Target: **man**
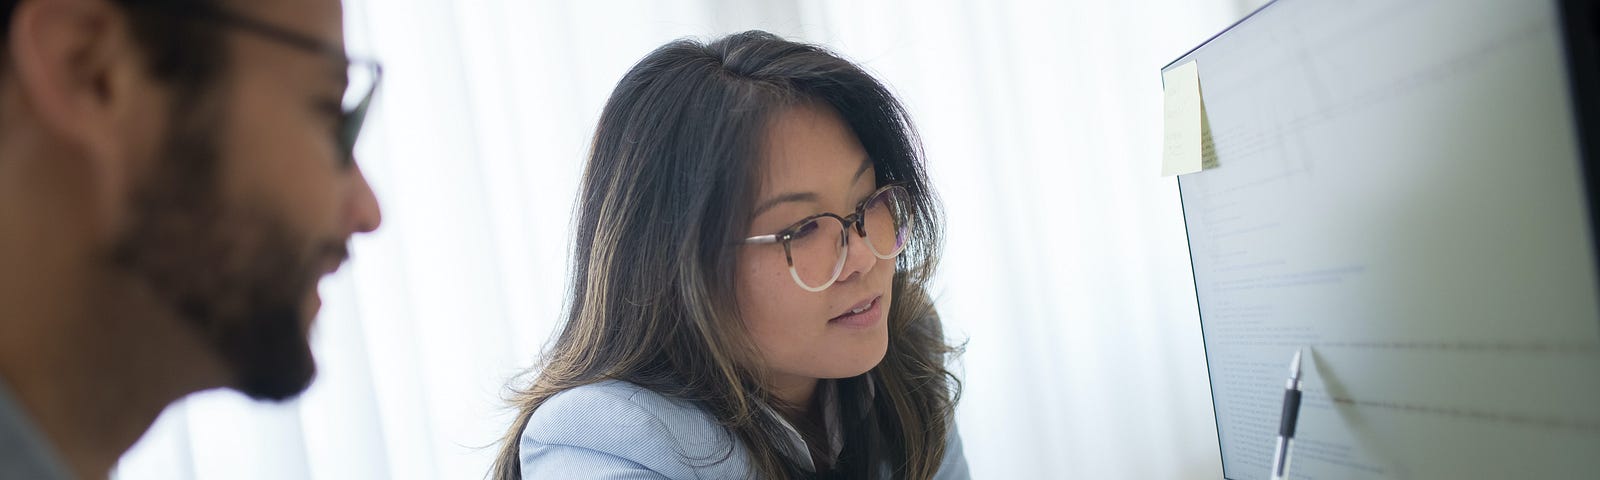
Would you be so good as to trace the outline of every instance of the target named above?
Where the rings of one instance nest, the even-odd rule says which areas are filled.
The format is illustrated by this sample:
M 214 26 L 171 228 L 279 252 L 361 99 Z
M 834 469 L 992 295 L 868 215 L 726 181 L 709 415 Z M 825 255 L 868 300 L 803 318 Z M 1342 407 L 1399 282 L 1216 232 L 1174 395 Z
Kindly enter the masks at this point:
M 341 6 L 338 0 L 0 0 L 4 16 L 0 71 L 0 478 L 103 478 L 170 402 L 199 390 L 227 386 L 257 399 L 286 400 L 306 389 L 315 371 L 306 334 L 319 307 L 316 282 L 344 261 L 348 237 L 378 228 L 378 202 L 350 155 L 377 73 L 343 55 Z

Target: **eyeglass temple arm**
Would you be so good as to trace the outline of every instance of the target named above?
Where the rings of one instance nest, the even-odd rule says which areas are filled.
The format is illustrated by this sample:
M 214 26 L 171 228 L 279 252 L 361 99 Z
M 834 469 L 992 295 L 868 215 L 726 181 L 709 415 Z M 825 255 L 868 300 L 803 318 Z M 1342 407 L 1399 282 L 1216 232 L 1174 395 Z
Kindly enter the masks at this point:
M 779 236 L 775 234 L 770 234 L 758 236 L 750 237 L 744 240 L 744 244 L 770 244 L 779 242 Z

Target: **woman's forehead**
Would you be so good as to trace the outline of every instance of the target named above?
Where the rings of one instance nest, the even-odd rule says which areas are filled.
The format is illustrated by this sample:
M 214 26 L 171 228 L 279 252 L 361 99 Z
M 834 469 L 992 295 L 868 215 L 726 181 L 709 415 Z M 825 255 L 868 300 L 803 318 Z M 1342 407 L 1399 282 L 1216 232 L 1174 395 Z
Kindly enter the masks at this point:
M 784 192 L 804 190 L 819 193 L 849 189 L 862 174 L 871 170 L 871 160 L 855 134 L 832 108 L 823 105 L 803 104 L 778 112 L 768 128 L 764 158 L 763 194 L 774 195 Z

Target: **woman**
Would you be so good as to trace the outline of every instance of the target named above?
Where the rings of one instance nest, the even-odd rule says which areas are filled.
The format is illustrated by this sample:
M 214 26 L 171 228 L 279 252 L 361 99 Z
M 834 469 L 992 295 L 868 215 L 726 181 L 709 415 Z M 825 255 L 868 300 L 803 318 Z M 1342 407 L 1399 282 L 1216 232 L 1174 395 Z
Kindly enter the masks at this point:
M 636 64 L 619 83 L 602 113 L 581 187 L 569 313 L 566 323 L 528 388 L 518 393 L 520 412 L 495 465 L 496 478 L 967 478 L 967 470 L 952 415 L 960 384 L 945 368 L 949 348 L 925 288 L 937 259 L 941 219 L 906 112 L 884 87 L 856 66 L 814 46 L 792 43 L 763 32 L 746 32 L 705 44 L 681 40 L 661 47 Z

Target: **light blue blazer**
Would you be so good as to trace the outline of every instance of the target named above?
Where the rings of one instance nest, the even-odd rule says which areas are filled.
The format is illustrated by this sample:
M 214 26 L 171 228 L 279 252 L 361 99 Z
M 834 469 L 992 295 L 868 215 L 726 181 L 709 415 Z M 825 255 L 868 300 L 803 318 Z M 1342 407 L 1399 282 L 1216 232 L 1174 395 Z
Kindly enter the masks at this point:
M 666 397 L 632 383 L 611 380 L 574 388 L 551 397 L 535 411 L 520 438 L 520 465 L 524 479 L 741 479 L 749 477 L 751 462 L 744 444 L 722 427 L 707 413 L 692 404 Z M 940 480 L 966 480 L 969 474 L 958 433 L 952 427 L 945 457 L 936 478 Z

